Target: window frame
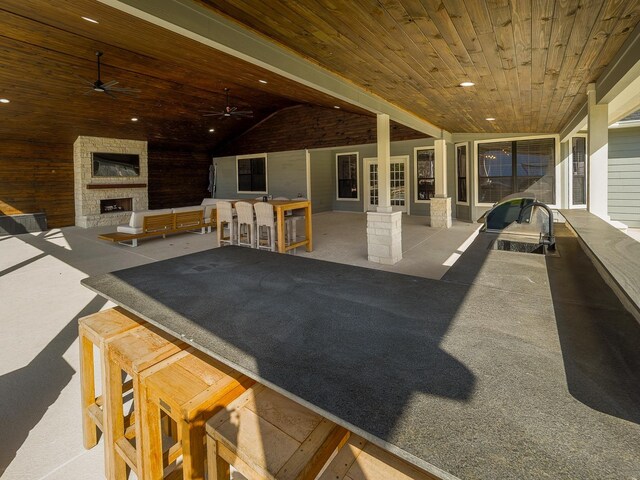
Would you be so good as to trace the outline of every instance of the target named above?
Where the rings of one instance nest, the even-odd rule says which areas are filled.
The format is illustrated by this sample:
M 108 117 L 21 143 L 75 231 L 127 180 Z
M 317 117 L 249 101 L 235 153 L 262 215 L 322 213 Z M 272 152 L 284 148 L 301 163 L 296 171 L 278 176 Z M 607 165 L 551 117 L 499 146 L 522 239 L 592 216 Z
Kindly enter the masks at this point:
M 456 204 L 469 206 L 470 202 L 470 174 L 469 170 L 470 164 L 470 159 L 468 142 L 462 142 L 454 144 L 454 155 L 456 179 Z M 466 202 L 458 201 L 459 195 L 459 180 L 460 178 L 458 168 L 458 157 L 457 155 L 459 147 L 465 147 L 466 151 L 466 170 L 465 174 L 466 184 Z
M 569 168 L 568 181 L 568 204 L 570 209 L 586 209 L 587 207 L 589 182 L 588 184 L 588 175 L 589 171 L 588 167 L 589 161 L 588 138 L 588 134 L 575 134 L 569 137 L 568 146 L 568 164 Z M 573 204 L 573 139 L 579 137 L 585 139 L 585 203 L 577 204 Z
M 414 148 L 413 175 L 413 179 L 415 187 L 414 189 L 414 202 L 418 204 L 430 204 L 432 199 L 423 200 L 418 198 L 419 189 L 418 178 L 418 151 L 427 150 L 433 150 L 434 166 L 434 195 L 435 193 L 435 183 L 437 174 L 436 172 L 435 149 L 435 145 L 433 146 L 422 146 Z
M 515 137 L 506 137 L 478 140 L 474 141 L 473 163 L 474 189 L 474 205 L 478 207 L 492 207 L 494 203 L 479 202 L 479 186 L 478 163 L 479 158 L 478 151 L 479 144 L 503 142 L 510 142 L 524 140 L 547 139 L 553 139 L 555 146 L 554 153 L 555 157 L 554 174 L 554 192 L 555 198 L 554 203 L 547 206 L 556 209 L 560 208 L 559 203 L 561 196 L 561 158 L 559 134 L 549 134 L 547 135 L 519 136 Z
M 360 183 L 360 159 L 359 152 L 354 151 L 352 152 L 341 152 L 335 154 L 335 167 L 336 195 L 336 201 L 341 201 L 356 202 L 360 201 L 361 186 Z M 339 157 L 344 156 L 349 156 L 351 155 L 355 155 L 356 167 L 356 190 L 357 196 L 354 198 L 344 198 L 339 196 L 339 170 L 338 165 Z
M 268 164 L 267 153 L 260 153 L 258 154 L 250 154 L 240 155 L 236 156 L 236 192 L 239 194 L 268 194 Z M 259 191 L 257 190 L 253 191 L 239 190 L 239 160 L 248 159 L 257 159 L 261 157 L 264 161 L 265 177 L 265 191 Z

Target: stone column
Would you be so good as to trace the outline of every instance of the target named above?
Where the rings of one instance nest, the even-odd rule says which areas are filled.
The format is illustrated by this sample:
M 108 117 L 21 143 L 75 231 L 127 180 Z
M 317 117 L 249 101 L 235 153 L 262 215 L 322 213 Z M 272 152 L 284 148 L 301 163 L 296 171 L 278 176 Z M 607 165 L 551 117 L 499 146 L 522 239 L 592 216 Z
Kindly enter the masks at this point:
M 378 167 L 378 205 L 375 212 L 367 212 L 367 226 L 368 260 L 373 262 L 392 265 L 402 259 L 401 233 L 402 217 L 402 212 L 393 212 L 390 200 L 390 183 L 389 179 L 390 165 L 390 135 L 389 116 L 385 114 L 377 114 L 377 140 L 378 152 L 377 157 Z
M 596 91 L 595 84 L 589 84 L 587 91 L 588 95 L 588 181 L 587 207 L 588 211 L 609 222 L 608 209 L 608 104 L 596 104 Z
M 447 196 L 447 153 L 446 142 L 443 138 L 434 141 L 435 153 L 435 195 L 430 202 L 430 225 L 435 228 L 450 228 L 452 224 L 451 198 Z

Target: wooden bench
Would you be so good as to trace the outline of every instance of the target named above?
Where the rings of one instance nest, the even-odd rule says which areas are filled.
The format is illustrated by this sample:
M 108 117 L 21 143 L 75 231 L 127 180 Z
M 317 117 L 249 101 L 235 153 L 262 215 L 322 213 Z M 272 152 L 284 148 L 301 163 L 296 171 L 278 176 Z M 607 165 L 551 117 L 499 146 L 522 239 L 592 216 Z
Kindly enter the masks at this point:
M 188 231 L 201 230 L 204 234 L 205 228 L 211 228 L 213 222 L 204 222 L 204 210 L 180 211 L 179 212 L 154 215 L 145 215 L 143 222 L 143 227 L 142 232 L 133 234 L 118 232 L 109 233 L 98 235 L 99 239 L 115 242 L 128 246 L 137 247 L 137 239 L 158 236 L 165 238 L 167 234 L 179 233 Z

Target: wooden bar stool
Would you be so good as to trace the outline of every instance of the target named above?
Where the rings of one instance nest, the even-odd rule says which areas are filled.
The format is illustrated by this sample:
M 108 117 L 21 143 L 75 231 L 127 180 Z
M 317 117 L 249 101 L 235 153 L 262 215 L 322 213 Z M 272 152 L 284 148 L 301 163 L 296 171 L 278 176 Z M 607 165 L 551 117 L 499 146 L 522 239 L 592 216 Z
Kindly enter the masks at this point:
M 105 461 L 108 480 L 127 480 L 126 465 L 139 477 L 136 448 L 127 437 L 125 429 L 123 401 L 122 376 L 123 371 L 131 377 L 133 388 L 133 407 L 137 425 L 141 417 L 140 404 L 140 372 L 185 349 L 187 345 L 156 327 L 149 324 L 126 331 L 105 342 L 103 359 L 104 403 L 104 411 Z M 136 444 L 139 443 L 139 438 L 135 438 Z
M 96 397 L 95 386 L 94 351 L 94 345 L 99 348 L 101 357 L 103 356 L 104 342 L 122 333 L 145 323 L 143 320 L 127 312 L 119 307 L 108 309 L 79 319 L 80 373 L 83 433 L 83 445 L 88 450 L 97 444 L 97 428 L 104 433 L 103 416 L 103 395 Z M 123 386 L 124 393 L 130 390 L 133 386 L 129 383 Z M 128 417 L 124 423 L 128 423 Z
M 207 422 L 208 480 L 230 480 L 230 464 L 240 473 L 251 480 L 265 479 L 276 480 L 313 480 L 334 452 L 347 440 L 349 432 L 297 403 L 261 385 L 255 385 Z
M 349 480 L 356 479 L 379 480 L 438 480 L 439 478 L 412 465 L 392 454 L 376 446 L 356 435 L 351 434 L 349 440 L 340 450 L 317 480 Z
M 194 349 L 190 348 L 167 359 L 144 371 L 140 376 L 141 380 L 140 401 L 142 408 L 140 420 L 136 425 L 136 436 L 141 439 L 141 446 L 138 450 L 138 465 L 142 465 L 143 480 L 163 480 L 165 466 L 169 467 L 176 455 L 171 453 L 181 447 L 183 463 L 170 473 L 172 478 L 182 478 L 190 480 L 205 480 L 205 423 L 211 416 L 220 411 L 256 382 Z M 162 411 L 177 424 L 179 442 L 170 448 L 168 456 L 163 454 L 160 421 Z

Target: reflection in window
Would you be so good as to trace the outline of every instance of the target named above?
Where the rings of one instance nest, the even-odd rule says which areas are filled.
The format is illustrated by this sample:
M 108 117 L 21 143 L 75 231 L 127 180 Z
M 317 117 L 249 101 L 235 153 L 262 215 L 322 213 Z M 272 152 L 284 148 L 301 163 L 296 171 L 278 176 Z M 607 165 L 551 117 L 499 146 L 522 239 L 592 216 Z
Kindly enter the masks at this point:
M 456 148 L 457 181 L 457 201 L 461 203 L 467 203 L 467 145 L 462 145 L 457 147 Z
M 478 145 L 478 199 L 480 203 L 495 203 L 507 195 L 517 192 L 530 192 L 535 194 L 538 200 L 551 204 L 555 203 L 555 140 L 551 138 L 484 143 Z
M 358 184 L 357 180 L 358 176 L 358 153 L 352 153 L 350 154 L 339 154 L 336 156 L 337 160 L 337 172 L 338 194 L 338 199 L 358 199 Z
M 417 150 L 416 155 L 416 168 L 417 176 L 416 180 L 417 200 L 430 200 L 435 194 L 435 152 L 433 148 Z
M 237 158 L 238 192 L 245 192 L 266 193 L 267 189 L 266 182 L 266 156 L 262 155 L 261 156 Z
M 586 205 L 586 138 L 582 137 L 574 137 L 572 140 L 572 205 Z

